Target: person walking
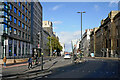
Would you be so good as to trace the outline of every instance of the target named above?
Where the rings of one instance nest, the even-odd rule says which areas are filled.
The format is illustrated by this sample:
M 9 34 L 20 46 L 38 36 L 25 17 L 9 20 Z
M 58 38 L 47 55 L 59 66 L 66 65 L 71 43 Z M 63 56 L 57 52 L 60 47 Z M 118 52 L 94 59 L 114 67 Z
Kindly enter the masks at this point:
M 32 58 L 31 56 L 28 60 L 28 69 L 32 68 Z
M 4 65 L 6 68 L 6 60 L 7 62 L 6 55 L 3 59 Z

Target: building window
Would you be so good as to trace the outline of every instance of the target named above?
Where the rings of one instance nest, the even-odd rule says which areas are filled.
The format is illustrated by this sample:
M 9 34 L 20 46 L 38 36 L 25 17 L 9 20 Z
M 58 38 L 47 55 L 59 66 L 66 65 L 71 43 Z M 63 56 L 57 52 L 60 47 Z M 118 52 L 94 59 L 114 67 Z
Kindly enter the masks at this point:
M 10 16 L 10 21 L 12 21 L 12 16 Z
M 27 13 L 27 9 L 25 9 L 25 13 Z
M 19 16 L 21 16 L 21 12 L 20 11 L 18 12 Z
M 26 34 L 26 40 L 27 38 L 27 32 Z
M 28 18 L 28 22 L 29 24 L 29 20 Z
M 18 19 L 14 18 L 14 22 L 16 25 L 17 21 L 17 20 Z
M 21 23 L 22 22 L 18 21 L 18 25 L 20 28 L 21 24 Z
M 10 4 L 10 10 L 12 10 L 12 4 Z
M 25 30 L 27 31 L 27 26 L 25 26 Z
M 21 7 L 21 2 L 19 2 L 19 7 Z
M 24 24 L 22 22 L 22 27 L 24 30 Z
M 27 17 L 25 17 L 25 21 L 27 22 Z
M 9 56 L 12 56 L 12 39 L 10 39 L 8 40 L 9 46 Z
M 14 12 L 17 13 L 17 10 L 14 6 Z
M 24 12 L 24 6 L 22 4 L 22 9 Z
M 22 37 L 24 40 L 24 33 L 23 31 Z
M 9 29 L 10 35 L 12 32 L 12 28 L 10 26 Z
M 25 3 L 27 6 L 27 1 Z
M 119 47 L 119 40 L 117 38 L 117 47 Z
M 17 0 L 15 0 L 14 1 L 17 5 Z
M 15 28 L 14 30 L 14 34 L 17 34 L 17 32 Z
M 8 34 L 6 33 L 8 33 L 7 26 L 8 25 L 4 24 L 4 33 Z
M 22 19 L 24 19 L 24 15 L 22 13 Z

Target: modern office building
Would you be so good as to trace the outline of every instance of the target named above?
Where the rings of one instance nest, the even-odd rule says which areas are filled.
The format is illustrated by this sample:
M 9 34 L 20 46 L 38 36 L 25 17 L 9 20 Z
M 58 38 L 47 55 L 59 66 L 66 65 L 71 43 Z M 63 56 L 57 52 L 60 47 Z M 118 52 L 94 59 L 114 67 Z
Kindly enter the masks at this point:
M 41 2 L 31 2 L 31 16 L 32 14 L 31 19 L 31 41 L 33 45 L 33 48 L 42 48 L 42 7 L 40 3 Z
M 6 56 L 8 58 L 12 58 L 16 57 L 17 58 L 28 57 L 31 53 L 31 44 L 30 40 L 31 36 L 31 30 L 30 32 L 31 28 L 31 3 L 29 2 L 0 2 L 0 58 L 2 58 Z

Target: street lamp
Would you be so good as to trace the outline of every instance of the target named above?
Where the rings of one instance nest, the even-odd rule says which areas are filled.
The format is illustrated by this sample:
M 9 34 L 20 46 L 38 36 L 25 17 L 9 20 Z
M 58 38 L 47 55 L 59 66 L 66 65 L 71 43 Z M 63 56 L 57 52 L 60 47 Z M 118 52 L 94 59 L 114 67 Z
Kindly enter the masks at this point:
M 82 39 L 82 13 L 87 13 L 85 11 L 83 12 L 78 12 L 76 13 L 81 13 L 81 41 Z

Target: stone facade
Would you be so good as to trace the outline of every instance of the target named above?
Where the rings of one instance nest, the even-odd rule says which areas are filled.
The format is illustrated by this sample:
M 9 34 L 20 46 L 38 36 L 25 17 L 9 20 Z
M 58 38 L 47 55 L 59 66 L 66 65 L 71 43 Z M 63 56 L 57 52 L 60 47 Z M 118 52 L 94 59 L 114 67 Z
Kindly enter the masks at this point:
M 120 22 L 119 24 L 120 20 L 120 11 L 111 11 L 108 15 L 108 17 L 107 18 L 102 20 L 101 23 L 100 27 L 93 33 L 92 31 L 91 36 L 90 42 L 91 40 L 90 44 L 91 42 L 91 52 L 94 52 L 95 56 L 100 57 L 118 57 L 120 54 L 120 41 L 119 43 L 120 37 Z M 93 48 L 94 46 L 94 50 Z
M 50 36 L 54 36 L 53 33 L 53 26 L 52 22 L 48 21 L 43 21 L 42 25 L 43 29 L 47 31 L 50 35 Z

